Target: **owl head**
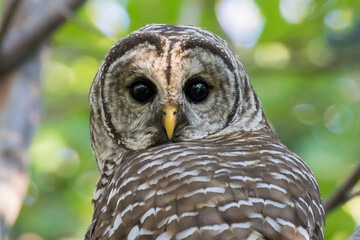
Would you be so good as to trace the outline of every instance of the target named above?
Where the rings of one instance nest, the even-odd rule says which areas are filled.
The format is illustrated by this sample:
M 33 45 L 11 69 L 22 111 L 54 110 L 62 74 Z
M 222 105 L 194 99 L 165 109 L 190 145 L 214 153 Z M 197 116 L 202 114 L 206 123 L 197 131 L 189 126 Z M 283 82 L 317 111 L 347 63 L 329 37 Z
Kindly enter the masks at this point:
M 257 130 L 268 126 L 261 105 L 241 64 L 233 53 L 228 47 L 224 40 L 209 32 L 193 26 L 150 24 L 122 39 L 112 46 L 99 69 L 92 84 L 89 97 L 91 108 L 90 124 L 92 145 L 100 171 L 103 166 L 103 162 L 112 154 L 120 155 L 127 151 L 143 149 L 154 145 L 187 141 L 193 141 L 225 134 L 234 134 L 244 131 Z

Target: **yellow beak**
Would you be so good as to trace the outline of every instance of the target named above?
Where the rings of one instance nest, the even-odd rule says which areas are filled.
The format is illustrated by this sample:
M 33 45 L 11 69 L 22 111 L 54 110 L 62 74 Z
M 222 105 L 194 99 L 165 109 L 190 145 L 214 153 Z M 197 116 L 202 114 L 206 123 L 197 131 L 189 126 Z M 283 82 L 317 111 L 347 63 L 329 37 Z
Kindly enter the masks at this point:
M 176 122 L 176 112 L 177 114 L 176 107 L 174 106 L 166 106 L 164 110 L 163 123 L 167 133 L 167 135 L 170 141 L 172 138 Z

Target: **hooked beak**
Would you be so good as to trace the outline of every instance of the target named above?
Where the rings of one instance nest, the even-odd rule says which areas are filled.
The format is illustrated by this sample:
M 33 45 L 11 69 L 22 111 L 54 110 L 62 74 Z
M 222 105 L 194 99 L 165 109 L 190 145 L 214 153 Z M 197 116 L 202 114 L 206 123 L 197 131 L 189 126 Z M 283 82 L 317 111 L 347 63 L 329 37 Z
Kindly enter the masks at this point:
M 164 110 L 163 123 L 164 126 L 166 130 L 167 135 L 170 141 L 172 138 L 176 122 L 176 112 L 177 114 L 176 107 L 174 106 L 166 106 Z

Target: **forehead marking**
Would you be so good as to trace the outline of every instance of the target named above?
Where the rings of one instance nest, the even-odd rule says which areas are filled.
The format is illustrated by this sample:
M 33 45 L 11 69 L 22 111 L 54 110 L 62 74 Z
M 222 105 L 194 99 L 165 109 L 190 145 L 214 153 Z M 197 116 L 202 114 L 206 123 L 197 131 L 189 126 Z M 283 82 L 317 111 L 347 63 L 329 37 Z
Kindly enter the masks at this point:
M 173 42 L 170 42 L 170 46 L 169 47 L 167 56 L 166 60 L 166 64 L 167 66 L 165 71 L 165 75 L 166 79 L 168 85 L 170 85 L 171 73 L 171 68 L 172 70 L 171 64 L 172 66 L 171 61 L 172 51 L 174 44 Z
M 220 57 L 224 62 L 229 69 L 233 72 L 235 69 L 235 68 L 232 63 L 227 54 L 221 47 L 200 38 L 200 39 L 195 38 L 188 41 L 184 41 L 182 45 L 182 49 L 183 51 L 194 48 L 199 47 L 209 51 L 213 54 Z
M 211 53 L 215 55 L 220 57 L 228 68 L 233 72 L 235 68 L 232 63 L 227 54 L 219 45 L 211 43 L 203 38 L 195 38 L 181 39 L 175 38 L 169 39 L 172 36 L 168 36 L 169 43 L 170 41 L 166 62 L 167 68 L 166 66 L 165 74 L 168 85 L 170 84 L 171 78 L 171 71 L 172 67 L 171 59 L 174 46 L 176 42 L 181 41 L 180 50 L 182 52 L 187 51 L 185 50 L 193 49 L 198 47 L 210 52 Z M 172 37 L 176 37 L 178 36 L 174 36 Z

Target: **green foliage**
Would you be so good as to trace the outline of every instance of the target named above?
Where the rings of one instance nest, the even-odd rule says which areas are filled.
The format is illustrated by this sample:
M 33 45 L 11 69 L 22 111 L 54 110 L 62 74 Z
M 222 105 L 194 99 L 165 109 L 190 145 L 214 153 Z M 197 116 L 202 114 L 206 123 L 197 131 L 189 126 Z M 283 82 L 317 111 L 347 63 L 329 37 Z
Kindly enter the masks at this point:
M 324 201 L 339 185 L 359 160 L 360 124 L 360 26 L 359 1 L 313 1 L 305 17 L 297 24 L 288 23 L 279 10 L 280 1 L 255 0 L 264 19 L 264 28 L 256 45 L 251 49 L 232 47 L 243 63 L 264 106 L 267 117 L 280 139 L 293 151 L 300 155 L 309 165 L 318 180 Z M 44 107 L 42 123 L 30 150 L 32 159 L 31 168 L 31 182 L 24 206 L 11 234 L 11 239 L 27 239 L 35 234 L 40 239 L 81 239 L 91 221 L 92 213 L 91 197 L 99 174 L 90 147 L 88 123 L 89 116 L 88 93 L 93 78 L 108 49 L 121 37 L 136 29 L 153 22 L 173 24 L 186 22 L 196 24 L 225 38 L 231 45 L 235 46 L 219 25 L 215 10 L 220 1 L 160 0 L 151 1 L 139 0 L 117 1 L 126 9 L 130 19 L 130 27 L 118 31 L 110 38 L 103 35 L 94 24 L 96 10 L 91 6 L 96 1 L 89 1 L 70 21 L 55 32 L 51 40 L 49 55 L 44 66 L 43 92 L 44 96 Z M 347 238 L 354 229 L 356 219 L 350 208 L 341 207 L 328 216 L 325 231 L 326 239 L 342 240 Z M 324 19 L 334 10 L 342 10 L 344 14 L 339 16 L 347 21 L 347 27 L 326 26 Z M 187 15 L 189 3 L 199 7 Z M 357 205 L 359 210 L 360 202 L 358 198 Z

